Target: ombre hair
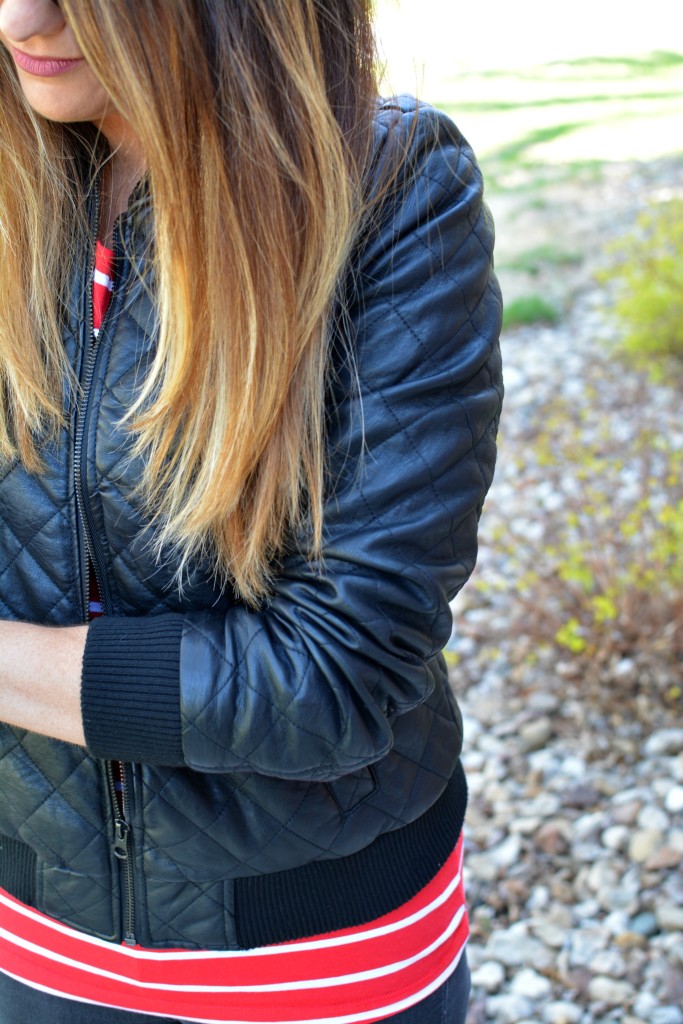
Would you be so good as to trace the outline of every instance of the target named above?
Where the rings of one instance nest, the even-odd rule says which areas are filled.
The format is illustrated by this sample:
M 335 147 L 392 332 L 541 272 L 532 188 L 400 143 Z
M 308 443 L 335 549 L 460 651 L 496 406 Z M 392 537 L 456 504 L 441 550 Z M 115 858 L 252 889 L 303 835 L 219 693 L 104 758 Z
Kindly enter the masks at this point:
M 377 95 L 370 0 L 61 0 L 62 9 L 91 68 L 139 140 L 146 157 L 154 230 L 153 261 L 159 331 L 155 358 L 126 418 L 146 467 L 142 488 L 150 517 L 158 524 L 159 545 L 179 553 L 181 569 L 195 556 L 211 556 L 221 585 L 229 581 L 244 600 L 255 605 L 267 595 L 274 566 L 293 535 L 305 536 L 308 558 L 320 554 L 324 481 L 324 407 L 332 309 L 363 212 L 363 179 L 370 147 L 372 109 Z M 78 250 L 68 240 L 81 237 L 86 181 L 79 167 L 103 146 L 86 127 L 51 123 L 33 113 L 24 101 L 10 57 L 0 48 L 0 452 L 39 473 L 41 438 L 54 437 L 62 422 L 66 366 L 60 327 L 61 308 Z

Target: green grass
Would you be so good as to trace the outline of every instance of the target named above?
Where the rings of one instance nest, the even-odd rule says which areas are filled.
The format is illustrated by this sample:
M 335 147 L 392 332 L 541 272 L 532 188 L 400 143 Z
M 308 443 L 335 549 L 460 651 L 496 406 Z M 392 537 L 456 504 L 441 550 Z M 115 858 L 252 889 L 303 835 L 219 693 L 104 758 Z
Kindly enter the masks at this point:
M 527 110 L 566 106 L 592 104 L 612 104 L 619 101 L 655 101 L 680 99 L 680 91 L 669 90 L 656 92 L 646 91 L 635 93 L 629 91 L 586 95 L 580 94 L 573 96 L 558 96 L 526 100 L 523 105 Z M 437 106 L 445 107 L 450 105 L 451 109 L 466 113 L 479 113 L 483 114 L 513 112 L 518 112 L 520 107 L 519 101 L 464 101 L 455 105 L 447 100 Z
M 545 67 L 553 70 L 553 81 L 564 81 L 585 80 L 587 70 L 591 72 L 589 78 L 600 79 L 623 77 L 624 71 L 634 77 L 649 76 L 676 69 L 683 65 L 683 53 L 671 51 L 655 51 L 649 54 L 641 56 L 592 56 L 578 57 L 568 60 L 549 61 Z M 534 81 L 544 81 L 547 87 L 547 75 L 543 69 L 533 67 L 516 69 L 514 76 L 521 80 Z M 509 74 L 507 70 L 490 69 L 476 72 L 483 79 L 495 79 Z M 565 74 L 557 74 L 561 70 Z
M 624 56 L 605 57 L 583 57 L 575 58 L 570 61 L 558 61 L 550 62 L 548 66 L 575 67 L 582 70 L 588 66 L 625 67 L 637 74 L 648 74 L 683 65 L 683 54 L 674 51 L 658 50 L 642 57 Z
M 569 122 L 565 123 L 554 124 L 531 130 L 524 135 L 490 153 L 488 159 L 499 161 L 506 164 L 517 163 L 524 152 L 533 146 L 551 142 L 586 126 L 586 122 Z
M 449 113 L 475 148 L 490 189 L 513 192 L 524 187 L 524 175 L 534 178 L 548 172 L 551 186 L 558 171 L 573 179 L 590 161 L 602 166 L 609 160 L 647 159 L 683 151 L 678 99 L 683 93 L 683 53 L 660 51 L 649 54 L 608 57 L 584 57 L 532 67 L 467 72 L 443 78 L 437 95 L 428 96 Z M 649 151 L 643 159 L 637 141 L 644 129 Z M 655 129 L 648 136 L 647 125 L 656 125 L 661 117 L 660 143 L 653 142 Z M 603 127 L 616 145 L 599 147 Z
M 559 314 L 556 308 L 539 295 L 528 295 L 511 300 L 504 309 L 503 318 L 503 329 L 519 326 L 526 326 L 542 323 L 555 324 L 559 318 Z

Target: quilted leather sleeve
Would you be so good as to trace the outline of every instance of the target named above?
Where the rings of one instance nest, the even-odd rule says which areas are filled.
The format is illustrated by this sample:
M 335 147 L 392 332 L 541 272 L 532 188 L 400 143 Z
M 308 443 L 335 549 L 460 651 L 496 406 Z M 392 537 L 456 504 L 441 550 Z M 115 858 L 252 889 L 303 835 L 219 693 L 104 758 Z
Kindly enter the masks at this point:
M 337 368 L 328 420 L 330 489 L 324 517 L 324 562 L 313 567 L 297 554 L 285 560 L 269 604 L 258 612 L 237 604 L 220 611 L 172 611 L 150 616 L 106 616 L 91 623 L 84 660 L 82 702 L 88 749 L 99 757 L 162 765 L 183 765 L 204 772 L 250 772 L 282 778 L 330 781 L 376 762 L 391 750 L 395 731 L 405 738 L 408 719 L 396 719 L 429 699 L 448 677 L 440 652 L 451 631 L 450 601 L 474 569 L 478 516 L 493 474 L 496 432 L 502 394 L 498 341 L 502 301 L 492 271 L 493 228 L 482 200 L 482 180 L 471 150 L 447 116 L 404 100 L 391 102 L 378 118 L 378 167 L 409 146 L 394 187 L 377 208 L 374 224 L 355 259 L 345 316 L 339 320 L 336 342 Z
M 392 748 L 392 721 L 424 701 L 444 677 L 440 651 L 451 635 L 450 601 L 472 572 L 476 557 L 477 522 L 494 470 L 495 438 L 502 395 L 498 342 L 502 301 L 492 271 L 493 228 L 482 200 L 482 180 L 471 150 L 447 117 L 426 107 L 416 120 L 408 109 L 383 128 L 385 146 L 412 135 L 409 164 L 392 200 L 384 204 L 381 227 L 363 249 L 346 327 L 355 356 L 355 371 L 341 370 L 329 430 L 331 495 L 325 509 L 324 563 L 314 568 L 299 556 L 287 559 L 268 607 L 258 612 L 237 605 L 221 616 L 201 611 L 185 615 L 180 652 L 180 701 L 184 763 L 200 771 L 247 771 L 284 778 L 330 780 L 380 759 Z

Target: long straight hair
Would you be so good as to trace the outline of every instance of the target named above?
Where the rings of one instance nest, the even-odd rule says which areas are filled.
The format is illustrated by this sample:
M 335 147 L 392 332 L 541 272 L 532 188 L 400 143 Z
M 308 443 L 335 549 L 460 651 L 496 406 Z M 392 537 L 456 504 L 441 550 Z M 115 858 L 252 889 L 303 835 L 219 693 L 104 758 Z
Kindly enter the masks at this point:
M 308 536 L 308 557 L 320 554 L 324 479 L 324 405 L 331 311 L 363 210 L 362 183 L 370 148 L 371 114 L 377 91 L 370 0 L 65 0 L 62 9 L 91 68 L 139 140 L 145 155 L 153 215 L 158 342 L 152 366 L 125 419 L 146 465 L 142 489 L 161 549 L 172 547 L 182 569 L 196 556 L 212 558 L 220 584 L 230 581 L 244 600 L 255 605 L 267 594 L 274 565 L 291 535 Z M 78 252 L 69 252 L 65 241 L 80 236 L 76 224 L 84 203 L 77 168 L 89 130 L 46 122 L 27 108 L 10 59 L 3 51 L 0 72 L 0 451 L 39 472 L 40 437 L 53 436 L 61 421 L 65 366 L 58 307 Z

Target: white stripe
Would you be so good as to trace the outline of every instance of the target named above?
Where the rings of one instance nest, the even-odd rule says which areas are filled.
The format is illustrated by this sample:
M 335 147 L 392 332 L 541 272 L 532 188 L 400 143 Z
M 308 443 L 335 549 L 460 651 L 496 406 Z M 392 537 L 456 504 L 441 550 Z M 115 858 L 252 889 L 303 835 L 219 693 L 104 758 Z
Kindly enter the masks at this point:
M 99 332 L 99 328 L 97 327 L 93 327 L 93 333 L 96 338 L 98 337 Z
M 94 274 L 94 283 L 105 286 L 109 291 L 113 291 L 113 280 L 107 275 L 98 269 L 95 269 Z
M 436 991 L 451 975 L 458 965 L 466 944 L 464 942 L 450 963 L 439 976 L 415 994 L 383 1007 L 352 1014 L 331 1017 L 299 1019 L 291 1018 L 287 1024 L 353 1024 L 370 1019 L 395 1014 L 416 1004 Z M 147 1010 L 129 1010 L 115 1004 L 74 996 L 64 996 L 63 992 L 35 982 L 28 981 L 5 970 L 4 973 L 15 980 L 43 993 L 63 997 L 79 1003 L 106 1007 L 126 1012 L 144 1013 L 150 1016 L 168 1018 L 169 1013 Z M 177 1018 L 189 1024 L 276 1024 L 272 1021 L 246 1021 L 213 1017 L 209 1018 L 203 1017 L 189 1017 Z
M 197 950 L 185 951 L 160 951 L 139 949 L 116 945 L 93 936 L 87 935 L 59 922 L 42 916 L 29 907 L 11 902 L 0 891 L 0 903 L 43 926 L 59 932 L 72 939 L 96 946 L 113 954 L 130 957 L 137 960 L 188 961 L 207 959 L 238 959 L 247 957 L 279 955 L 329 948 L 372 939 L 404 929 L 421 920 L 446 902 L 460 883 L 460 870 L 441 893 L 423 908 L 395 922 L 363 932 L 331 938 L 263 947 L 248 950 L 206 951 Z
M 344 975 L 286 982 L 254 985 L 185 985 L 142 981 L 85 963 L 51 950 L 46 950 L 37 944 L 18 937 L 0 927 L 0 937 L 12 944 L 47 960 L 62 964 L 84 973 L 108 979 L 121 984 L 147 990 L 189 993 L 223 994 L 228 993 L 272 993 L 336 987 L 384 977 L 407 968 L 425 958 L 441 946 L 456 930 L 465 912 L 464 905 L 457 912 L 444 932 L 428 946 L 409 958 L 368 970 Z

